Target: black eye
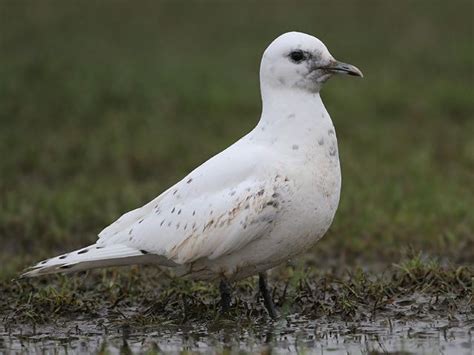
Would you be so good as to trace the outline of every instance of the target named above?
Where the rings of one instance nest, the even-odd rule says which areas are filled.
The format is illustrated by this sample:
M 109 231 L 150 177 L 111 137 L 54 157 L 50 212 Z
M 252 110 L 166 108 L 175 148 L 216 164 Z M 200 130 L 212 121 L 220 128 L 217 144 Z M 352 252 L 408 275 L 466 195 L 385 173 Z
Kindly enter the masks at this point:
M 306 57 L 303 51 L 299 50 L 298 50 L 290 52 L 290 56 L 291 60 L 296 63 L 299 63 L 305 59 L 306 59 Z

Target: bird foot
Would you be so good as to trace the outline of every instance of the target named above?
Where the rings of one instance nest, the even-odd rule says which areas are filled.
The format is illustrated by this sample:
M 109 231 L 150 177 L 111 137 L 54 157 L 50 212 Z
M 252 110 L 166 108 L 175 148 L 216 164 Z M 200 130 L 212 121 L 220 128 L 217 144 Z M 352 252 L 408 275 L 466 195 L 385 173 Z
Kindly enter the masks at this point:
M 230 285 L 226 278 L 224 278 L 220 280 L 219 288 L 221 295 L 220 308 L 221 306 L 221 314 L 224 314 L 228 312 L 230 308 L 231 304 L 231 298 L 232 290 Z
M 259 273 L 259 289 L 264 301 L 265 308 L 267 309 L 269 316 L 273 319 L 277 318 L 278 314 L 273 301 L 272 295 L 268 286 L 266 274 L 262 272 L 263 273 Z

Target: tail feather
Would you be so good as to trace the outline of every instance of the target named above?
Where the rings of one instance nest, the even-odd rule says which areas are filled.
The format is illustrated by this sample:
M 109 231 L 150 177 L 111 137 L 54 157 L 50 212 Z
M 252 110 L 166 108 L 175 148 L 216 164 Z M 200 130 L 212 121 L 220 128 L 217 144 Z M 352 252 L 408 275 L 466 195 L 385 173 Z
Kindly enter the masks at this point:
M 154 254 L 150 254 L 143 250 L 140 250 L 119 244 L 113 245 L 104 245 L 94 244 L 87 247 L 49 259 L 40 262 L 26 270 L 20 277 L 34 277 L 42 275 L 58 273 L 68 273 L 102 267 L 128 265 L 137 264 L 156 263 L 167 266 L 176 266 L 174 263 L 162 256 Z

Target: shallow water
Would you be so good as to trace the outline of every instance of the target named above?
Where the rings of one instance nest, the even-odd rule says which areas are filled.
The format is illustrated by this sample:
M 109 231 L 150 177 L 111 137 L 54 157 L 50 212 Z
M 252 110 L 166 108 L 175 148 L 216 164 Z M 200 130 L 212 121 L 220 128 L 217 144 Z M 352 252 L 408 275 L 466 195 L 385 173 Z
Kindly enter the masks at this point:
M 472 334 L 474 330 L 474 320 L 463 320 L 398 321 L 381 319 L 374 322 L 322 322 L 294 316 L 269 324 L 254 324 L 243 328 L 231 321 L 221 321 L 217 323 L 178 327 L 163 325 L 141 329 L 130 329 L 126 324 L 120 328 L 108 329 L 102 324 L 91 326 L 91 322 L 78 322 L 38 330 L 23 328 L 0 333 L 0 353 L 56 354 L 71 353 L 85 354 L 103 352 L 112 354 L 157 353 L 172 354 L 186 352 L 209 353 L 221 352 L 232 353 L 263 353 L 281 354 L 291 352 L 325 354 L 391 353 L 396 352 L 423 354 L 474 354 Z

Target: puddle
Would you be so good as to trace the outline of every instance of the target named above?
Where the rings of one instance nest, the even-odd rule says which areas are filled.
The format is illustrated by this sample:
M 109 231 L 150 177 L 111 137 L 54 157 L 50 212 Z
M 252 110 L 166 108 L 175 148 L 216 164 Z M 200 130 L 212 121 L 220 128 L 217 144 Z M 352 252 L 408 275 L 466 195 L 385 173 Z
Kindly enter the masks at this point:
M 3 300 L 5 312 L 0 318 L 0 354 L 175 354 L 199 353 L 214 354 L 245 354 L 249 353 L 272 354 L 300 353 L 305 354 L 462 354 L 474 355 L 473 335 L 474 321 L 472 290 L 472 274 L 465 269 L 451 272 L 443 271 L 412 271 L 409 276 L 396 274 L 383 282 L 352 274 L 347 281 L 335 278 L 317 278 L 305 279 L 287 292 L 286 286 L 278 288 L 274 296 L 281 304 L 280 310 L 283 315 L 277 322 L 270 322 L 256 292 L 251 286 L 241 285 L 232 310 L 225 318 L 220 316 L 215 301 L 215 291 L 199 284 L 170 283 L 167 294 L 155 289 L 152 282 L 133 287 L 116 289 L 94 281 L 89 287 L 74 285 L 43 289 L 11 287 Z M 115 285 L 134 285 L 133 279 L 116 281 Z
M 160 326 L 131 329 L 127 326 L 110 329 L 100 323 L 93 325 L 89 322 L 78 322 L 39 329 L 19 328 L 0 333 L 0 354 L 39 354 L 84 354 L 97 353 L 120 354 L 158 353 L 173 354 L 186 352 L 207 353 L 249 353 L 282 354 L 290 352 L 325 354 L 395 353 L 418 354 L 474 354 L 472 334 L 474 330 L 474 321 L 445 320 L 415 321 L 395 321 L 388 319 L 380 319 L 374 322 L 325 322 L 310 320 L 297 316 L 292 316 L 274 323 L 265 325 L 255 324 L 243 327 L 231 321 L 221 321 L 212 324 L 177 327 L 164 325 Z

